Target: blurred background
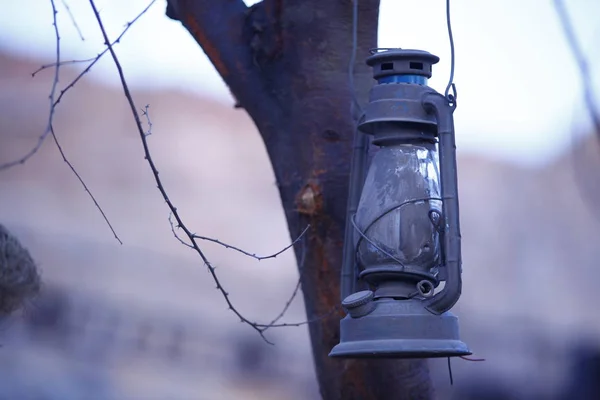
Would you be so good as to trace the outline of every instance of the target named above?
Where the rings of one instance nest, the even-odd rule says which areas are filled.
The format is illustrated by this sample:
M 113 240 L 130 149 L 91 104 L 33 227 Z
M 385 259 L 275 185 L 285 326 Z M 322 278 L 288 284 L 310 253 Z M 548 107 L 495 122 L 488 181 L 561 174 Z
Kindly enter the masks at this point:
M 106 56 L 65 96 L 55 114 L 55 129 L 64 151 L 99 202 L 123 243 L 119 244 L 50 138 L 27 163 L 0 172 L 0 222 L 16 234 L 40 265 L 44 287 L 39 297 L 17 314 L 0 321 L 0 399 L 318 399 L 306 326 L 274 329 L 266 334 L 276 345 L 266 345 L 254 331 L 231 314 L 200 259 L 172 236 L 167 207 L 156 189 L 112 62 Z M 575 391 L 600 380 L 600 318 L 595 280 L 600 279 L 598 233 L 600 226 L 600 146 L 583 101 L 583 85 L 551 1 L 531 0 L 486 2 L 452 1 L 452 17 L 456 46 L 456 82 L 460 98 L 456 118 L 463 243 L 464 291 L 456 310 L 461 319 L 462 338 L 484 362 L 452 361 L 455 385 L 451 388 L 445 359 L 430 362 L 439 399 L 482 399 L 492 393 L 499 399 L 594 398 Z M 115 47 L 138 106 L 150 105 L 152 154 L 170 196 L 188 225 L 199 234 L 214 237 L 261 255 L 275 253 L 290 242 L 271 167 L 257 131 L 243 110 L 235 110 L 228 90 L 187 30 L 164 16 L 165 1 L 157 1 Z M 55 59 L 55 44 L 50 0 L 0 1 L 0 142 L 0 163 L 16 160 L 32 148 L 47 125 L 53 70 L 48 68 L 32 78 L 33 71 Z M 203 246 L 235 304 L 249 319 L 268 322 L 281 311 L 299 279 L 292 252 L 260 262 L 209 243 Z M 422 48 L 442 57 L 430 84 L 442 92 L 450 70 L 444 1 L 381 0 L 380 47 Z M 87 59 L 103 51 L 103 41 L 87 1 L 56 1 L 62 60 Z M 593 77 L 590 86 L 600 94 L 600 24 L 600 3 L 590 0 L 565 1 Z M 148 4 L 144 1 L 98 0 L 97 5 L 112 39 Z M 62 66 L 59 87 L 67 85 L 88 64 Z M 282 321 L 297 322 L 306 319 L 300 294 Z

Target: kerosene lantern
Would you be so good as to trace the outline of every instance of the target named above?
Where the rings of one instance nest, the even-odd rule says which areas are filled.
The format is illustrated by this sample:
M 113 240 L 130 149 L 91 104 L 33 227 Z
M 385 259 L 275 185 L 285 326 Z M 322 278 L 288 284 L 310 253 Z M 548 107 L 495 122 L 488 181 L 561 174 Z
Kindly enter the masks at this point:
M 459 337 L 458 318 L 449 312 L 461 295 L 461 252 L 456 160 L 453 114 L 456 104 L 454 98 L 440 94 L 426 85 L 432 73 L 432 65 L 439 61 L 438 57 L 421 50 L 387 49 L 375 52 L 367 59 L 377 83 L 371 90 L 369 100 L 359 121 L 352 166 L 342 278 L 342 305 L 348 314 L 341 320 L 340 341 L 329 354 L 333 357 L 423 358 L 459 356 L 472 354 Z M 378 147 L 365 175 L 366 156 L 366 135 L 371 135 L 372 143 Z

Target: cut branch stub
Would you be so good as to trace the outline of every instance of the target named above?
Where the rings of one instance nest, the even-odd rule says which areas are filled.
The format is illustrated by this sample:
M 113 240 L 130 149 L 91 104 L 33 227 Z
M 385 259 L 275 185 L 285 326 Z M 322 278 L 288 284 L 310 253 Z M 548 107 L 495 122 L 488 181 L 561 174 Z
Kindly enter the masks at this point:
M 298 194 L 296 199 L 297 211 L 300 213 L 312 216 L 318 215 L 323 209 L 323 198 L 319 187 L 315 182 L 311 182 L 306 184 Z

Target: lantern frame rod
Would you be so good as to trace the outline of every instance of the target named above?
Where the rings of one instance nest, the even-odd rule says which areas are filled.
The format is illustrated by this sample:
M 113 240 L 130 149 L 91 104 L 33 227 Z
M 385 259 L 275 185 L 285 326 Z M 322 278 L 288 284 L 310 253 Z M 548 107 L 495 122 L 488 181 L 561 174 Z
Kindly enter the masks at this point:
M 347 206 L 345 232 L 341 273 L 340 296 L 342 301 L 355 291 L 356 277 L 356 269 L 357 271 L 355 252 L 355 233 L 351 221 L 357 211 L 365 179 L 366 166 L 368 153 L 369 139 L 367 135 L 356 128 L 354 133 L 353 146 L 353 151 L 351 165 L 348 200 Z
M 453 114 L 456 107 L 455 98 L 451 105 L 448 98 L 441 94 L 431 90 L 423 96 L 422 103 L 426 111 L 435 115 L 437 122 L 437 128 L 439 144 L 439 158 L 441 185 L 443 227 L 443 263 L 447 274 L 445 286 L 442 290 L 427 301 L 426 309 L 435 314 L 441 314 L 451 309 L 456 303 L 461 295 L 462 285 L 461 235 L 460 230 L 456 150 Z

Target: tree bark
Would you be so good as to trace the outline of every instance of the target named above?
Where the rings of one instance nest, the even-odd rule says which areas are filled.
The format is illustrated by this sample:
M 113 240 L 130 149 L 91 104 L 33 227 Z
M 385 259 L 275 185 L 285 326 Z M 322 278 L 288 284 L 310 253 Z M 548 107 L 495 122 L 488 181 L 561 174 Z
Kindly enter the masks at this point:
M 237 106 L 245 109 L 256 125 L 263 139 L 274 170 L 291 237 L 297 237 L 306 226 L 310 224 L 302 276 L 302 287 L 308 320 L 316 319 L 309 326 L 315 366 L 321 394 L 324 399 L 428 399 L 434 398 L 427 363 L 423 360 L 342 360 L 329 358 L 328 353 L 339 341 L 339 320 L 343 315 L 340 309 L 331 314 L 340 301 L 339 287 L 354 123 L 351 114 L 351 90 L 347 71 L 352 49 L 352 0 L 266 0 L 247 8 L 242 0 L 169 0 L 167 10 L 168 16 L 181 22 L 201 46 L 236 98 Z M 364 62 L 369 49 L 376 47 L 379 0 L 360 0 L 355 84 L 359 99 L 364 99 L 371 84 L 371 76 Z M 302 256 L 303 246 L 294 247 L 298 260 Z

